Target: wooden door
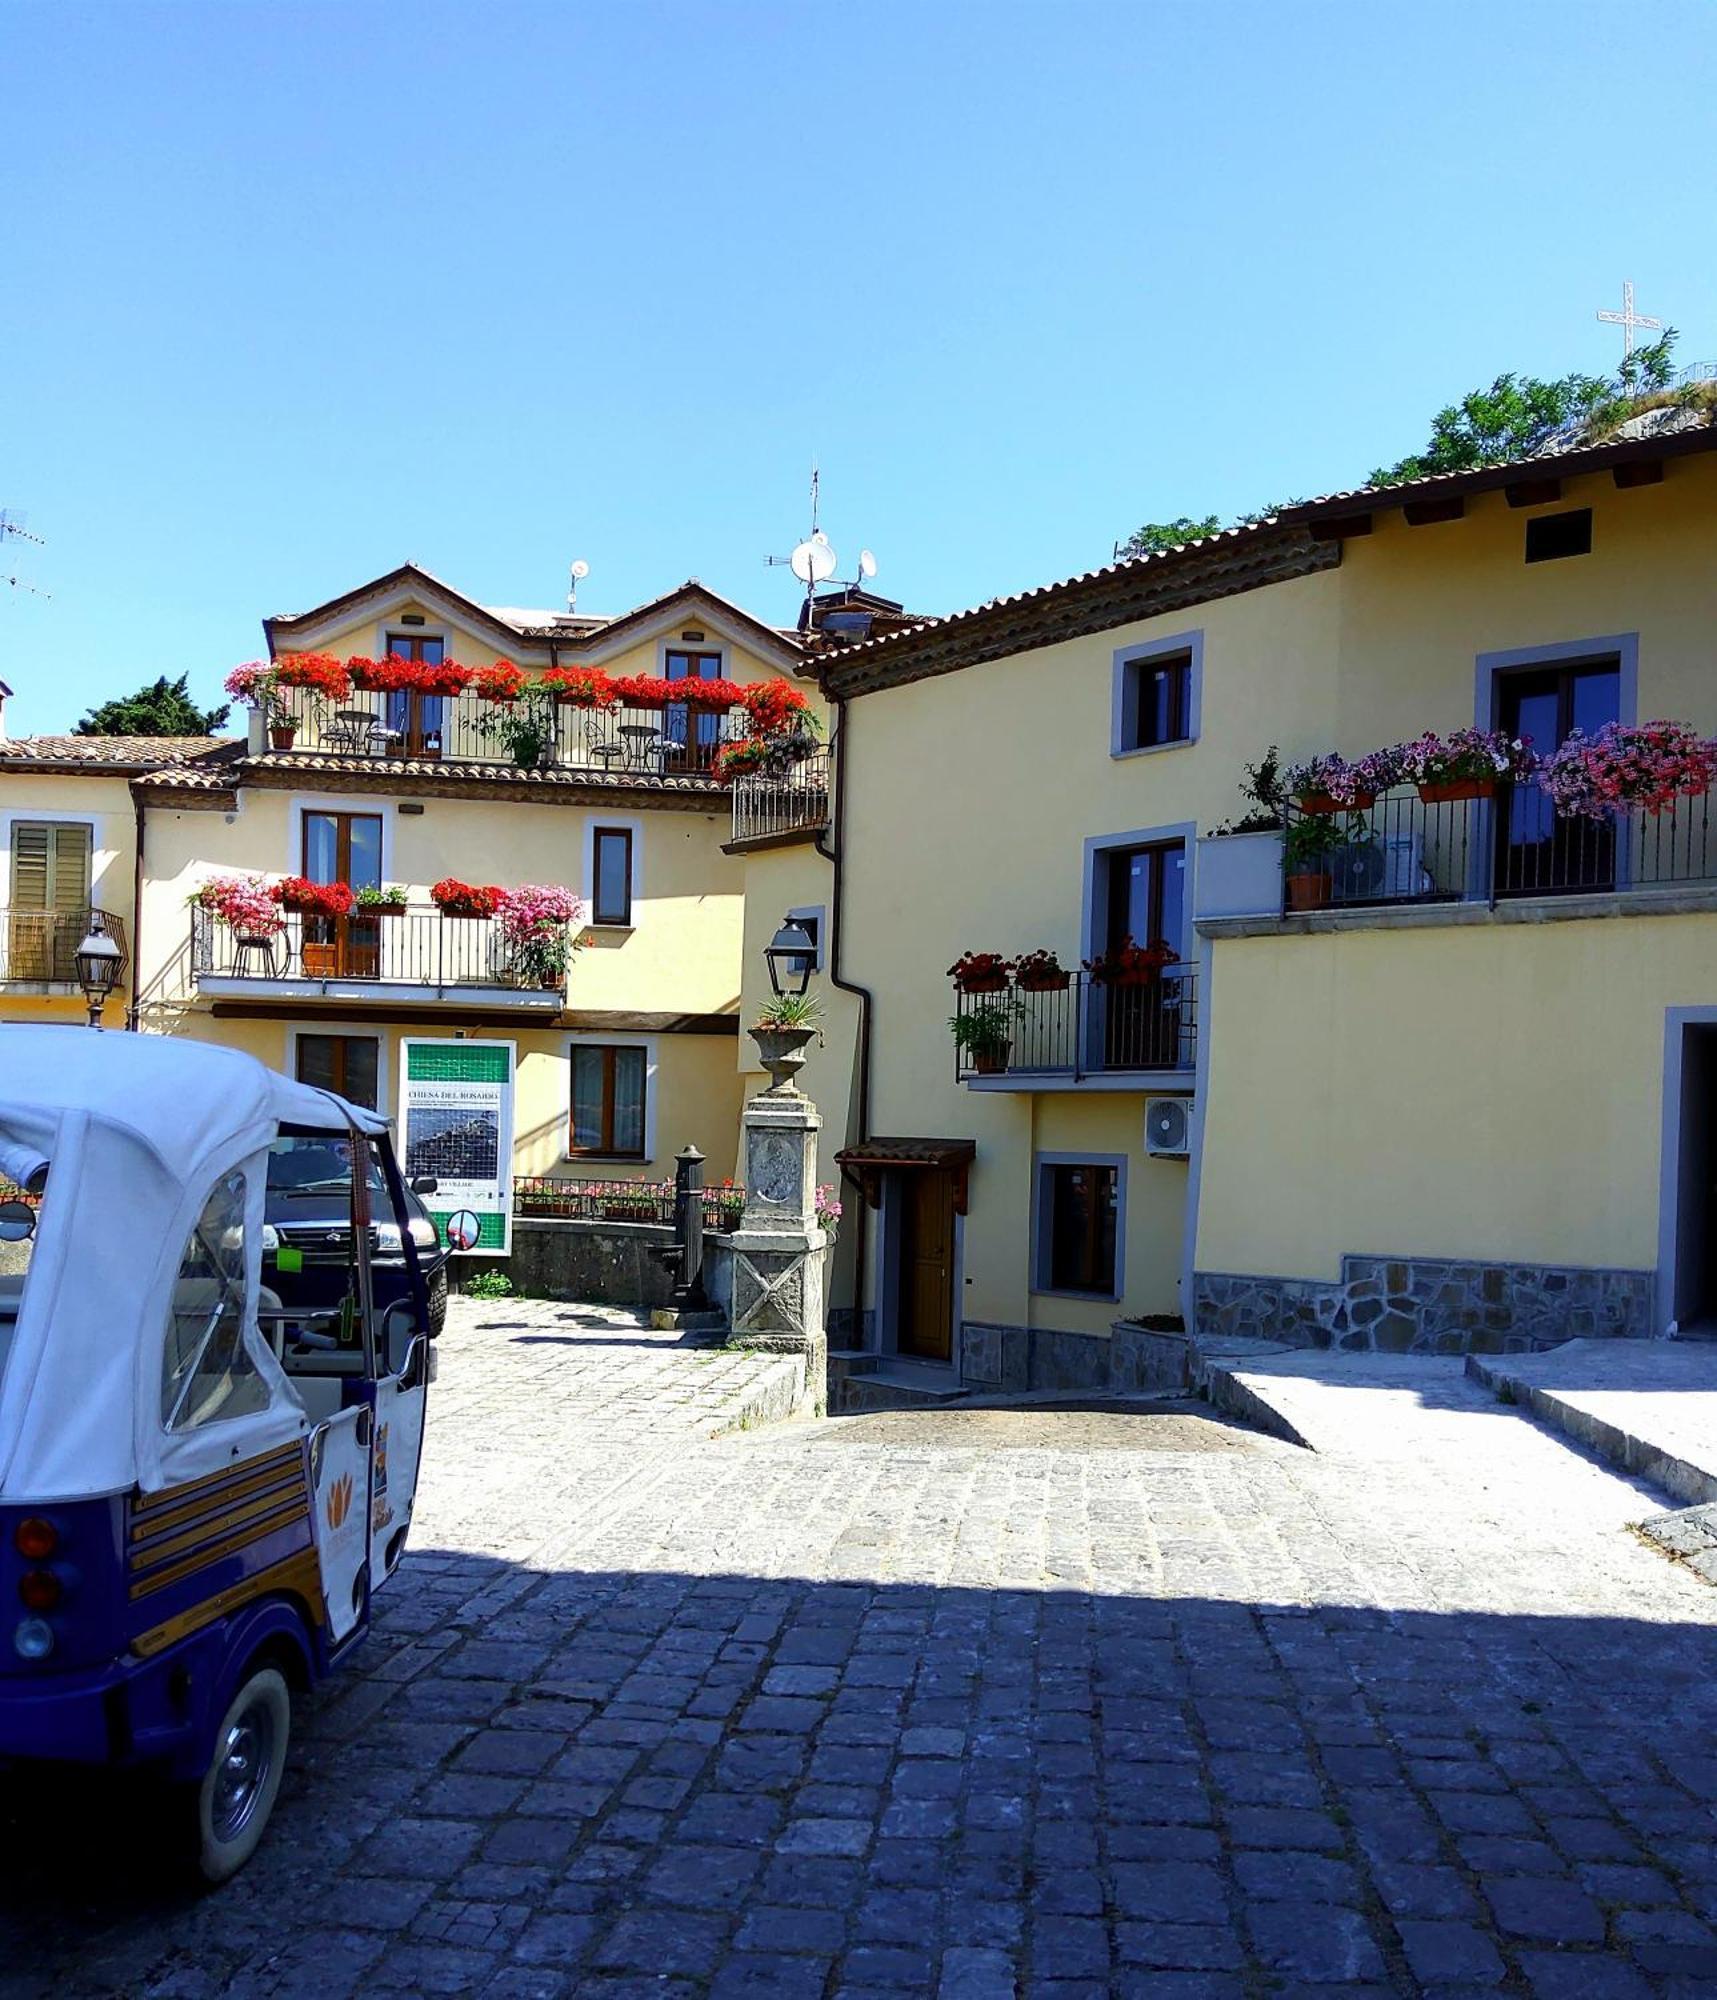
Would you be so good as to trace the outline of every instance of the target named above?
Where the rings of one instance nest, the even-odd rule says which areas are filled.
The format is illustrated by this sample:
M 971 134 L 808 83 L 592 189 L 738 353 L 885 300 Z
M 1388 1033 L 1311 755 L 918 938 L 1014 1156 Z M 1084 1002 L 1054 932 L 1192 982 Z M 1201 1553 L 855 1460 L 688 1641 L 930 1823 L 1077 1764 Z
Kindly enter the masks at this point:
M 382 816 L 307 809 L 303 814 L 304 873 L 310 881 L 321 884 L 342 883 L 354 889 L 381 886 Z M 356 912 L 351 917 L 304 916 L 301 956 L 307 978 L 376 979 L 380 972 L 380 919 Z
M 952 1359 L 954 1248 L 954 1185 L 951 1173 L 941 1169 L 912 1172 L 904 1176 L 900 1240 L 898 1348 L 902 1354 L 946 1363 Z

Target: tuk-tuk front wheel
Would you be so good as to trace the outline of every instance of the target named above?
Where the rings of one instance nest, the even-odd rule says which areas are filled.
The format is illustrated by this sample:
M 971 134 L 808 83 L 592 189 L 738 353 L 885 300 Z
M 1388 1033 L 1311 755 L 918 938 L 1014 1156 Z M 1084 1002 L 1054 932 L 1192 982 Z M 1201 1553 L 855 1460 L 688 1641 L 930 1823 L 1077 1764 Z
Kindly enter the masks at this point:
M 280 1788 L 290 1733 L 290 1698 L 286 1681 L 277 1669 L 267 1665 L 249 1674 L 236 1692 L 216 1732 L 213 1756 L 195 1793 L 197 1864 L 202 1878 L 213 1885 L 226 1881 L 250 1859 L 262 1838 Z

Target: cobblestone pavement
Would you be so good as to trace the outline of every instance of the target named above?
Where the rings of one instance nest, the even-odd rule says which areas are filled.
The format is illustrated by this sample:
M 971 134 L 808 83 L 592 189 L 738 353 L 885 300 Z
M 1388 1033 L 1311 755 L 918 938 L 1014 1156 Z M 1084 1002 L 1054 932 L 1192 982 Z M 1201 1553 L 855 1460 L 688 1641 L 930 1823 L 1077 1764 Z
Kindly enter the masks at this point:
M 1717 1995 L 1717 1593 L 1628 1532 L 1659 1501 L 1500 1406 L 1391 1397 L 1345 1450 L 1314 1453 L 1225 1429 L 1213 1450 L 1179 1448 L 1217 1420 L 1181 1408 L 1140 1425 L 1138 1448 L 1066 1441 L 997 1444 L 920 1418 L 709 1435 L 742 1405 L 753 1360 L 684 1352 L 612 1315 L 512 1305 L 456 1309 L 443 1349 L 415 1553 L 386 1594 L 369 1656 L 303 1712 L 288 1788 L 258 1860 L 227 1890 L 192 1900 L 142 1873 L 147 1830 L 64 1803 L 41 1818 L 12 1802 L 0 1994 L 271 1995 L 857 1995 L 1232 1996 L 1495 1991 L 1553 1996 Z

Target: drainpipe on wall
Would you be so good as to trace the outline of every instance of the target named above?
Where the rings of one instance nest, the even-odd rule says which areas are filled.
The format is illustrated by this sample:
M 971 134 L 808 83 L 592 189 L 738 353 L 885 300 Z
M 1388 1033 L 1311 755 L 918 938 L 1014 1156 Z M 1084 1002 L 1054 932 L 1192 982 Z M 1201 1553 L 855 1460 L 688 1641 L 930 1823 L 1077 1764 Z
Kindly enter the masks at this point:
M 131 1000 L 126 1012 L 125 1027 L 128 1032 L 139 1032 L 140 988 L 140 974 L 142 946 L 141 914 L 144 878 L 146 807 L 141 796 L 134 793 L 135 838 L 134 847 L 133 909 L 131 933 Z
M 829 965 L 831 981 L 837 989 L 855 996 L 859 1003 L 858 1045 L 857 1142 L 862 1144 L 870 1137 L 871 1042 L 874 995 L 870 988 L 843 975 L 842 964 L 844 945 L 844 865 L 847 771 L 851 751 L 847 743 L 846 701 L 837 698 L 833 700 L 834 721 L 831 733 L 831 759 L 836 788 L 832 849 L 820 835 L 815 844 L 816 851 L 832 863 L 831 912 Z M 861 1328 L 867 1288 L 868 1203 L 860 1189 L 855 1236 L 855 1312 L 859 1315 Z

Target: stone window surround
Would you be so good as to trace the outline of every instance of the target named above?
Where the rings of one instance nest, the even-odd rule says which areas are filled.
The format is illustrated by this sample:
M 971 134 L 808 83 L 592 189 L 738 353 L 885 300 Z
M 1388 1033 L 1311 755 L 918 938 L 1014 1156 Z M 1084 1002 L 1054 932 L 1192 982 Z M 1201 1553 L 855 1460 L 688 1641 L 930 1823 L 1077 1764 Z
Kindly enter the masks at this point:
M 1093 1152 L 1034 1151 L 1032 1162 L 1031 1205 L 1029 1236 L 1029 1290 L 1032 1296 L 1118 1303 L 1125 1295 L 1128 1155 Z M 1116 1175 L 1116 1228 L 1113 1289 L 1106 1291 L 1077 1291 L 1052 1286 L 1049 1281 L 1050 1234 L 1049 1170 L 1062 1166 L 1109 1167 Z
M 1112 654 L 1111 757 L 1116 760 L 1187 748 L 1199 739 L 1201 722 L 1204 633 L 1202 628 L 1117 648 Z M 1190 656 L 1185 735 L 1163 743 L 1142 745 L 1129 740 L 1135 732 L 1129 724 L 1136 721 L 1137 677 L 1129 670 L 1145 662 L 1183 655 Z

